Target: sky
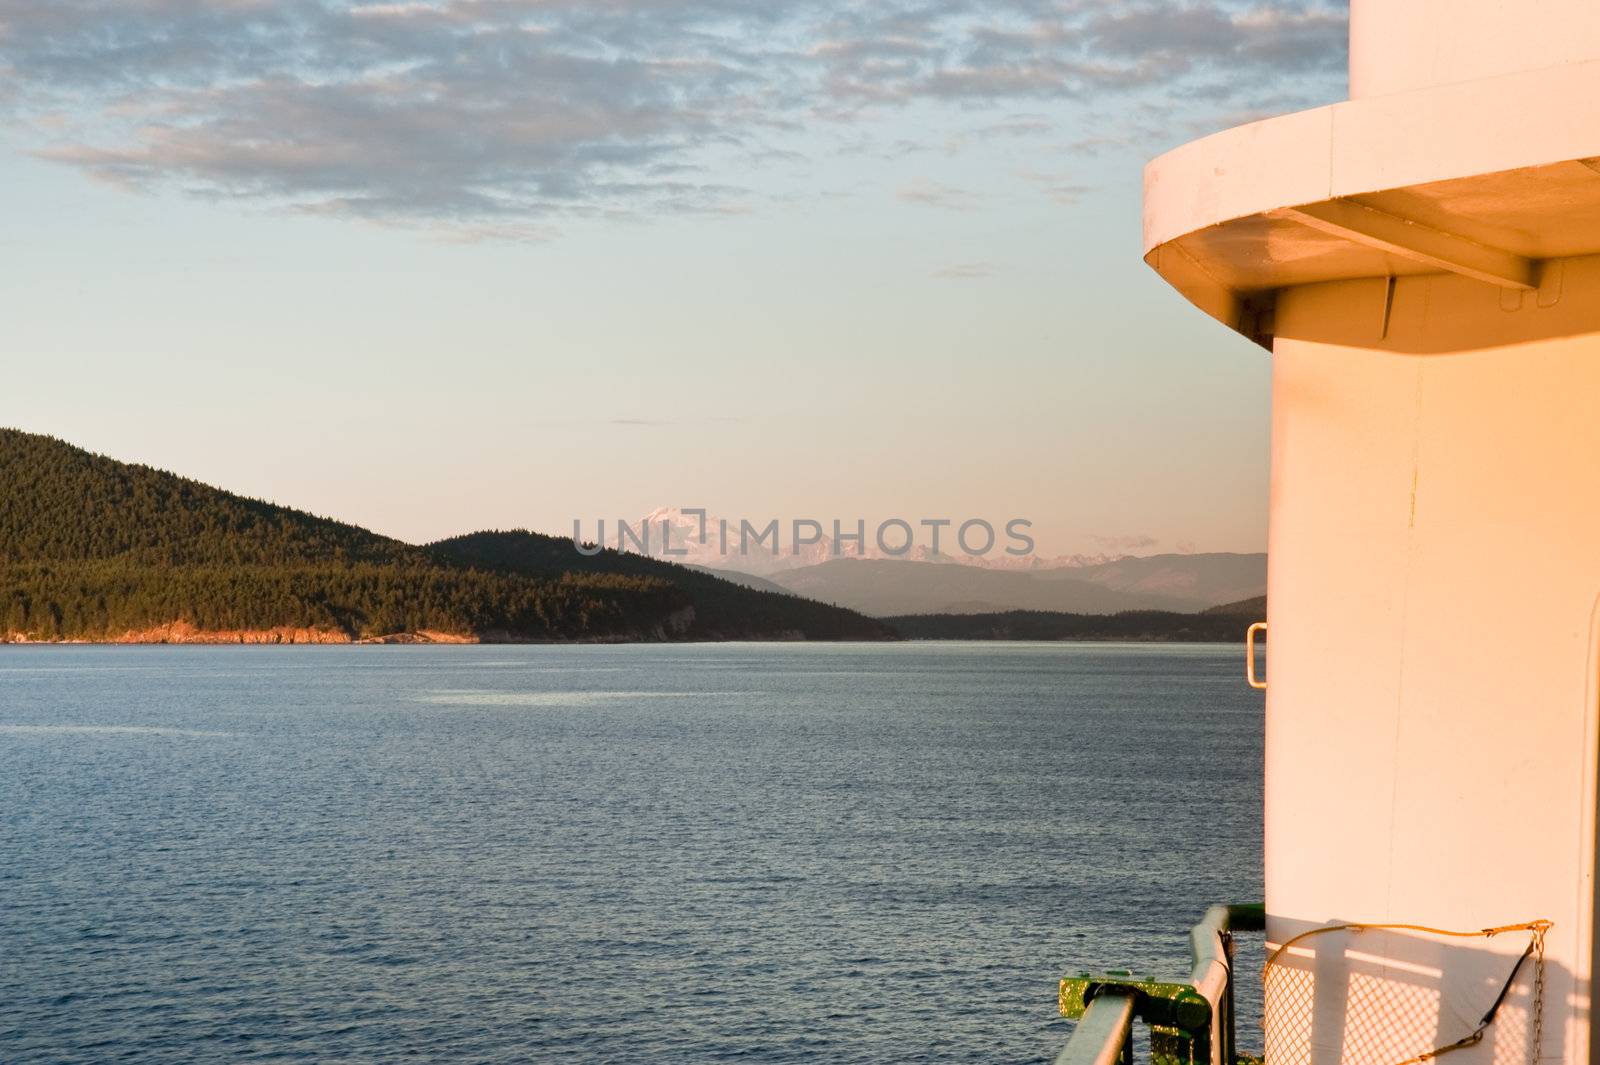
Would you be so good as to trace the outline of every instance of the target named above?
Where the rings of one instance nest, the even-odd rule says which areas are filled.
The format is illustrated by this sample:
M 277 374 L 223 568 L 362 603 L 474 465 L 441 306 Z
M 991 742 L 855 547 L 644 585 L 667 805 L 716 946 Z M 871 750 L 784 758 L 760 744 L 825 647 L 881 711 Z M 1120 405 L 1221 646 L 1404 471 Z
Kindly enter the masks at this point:
M 484 527 L 560 532 L 674 505 L 752 519 L 1029 519 L 1041 555 L 1265 548 L 1270 363 L 1265 353 L 1190 307 L 1140 262 L 1140 172 L 1146 159 L 1207 131 L 1345 98 L 1345 8 L 1318 0 L 808 0 L 454 0 L 352 4 L 298 0 L 0 0 L 0 423 L 421 542 Z

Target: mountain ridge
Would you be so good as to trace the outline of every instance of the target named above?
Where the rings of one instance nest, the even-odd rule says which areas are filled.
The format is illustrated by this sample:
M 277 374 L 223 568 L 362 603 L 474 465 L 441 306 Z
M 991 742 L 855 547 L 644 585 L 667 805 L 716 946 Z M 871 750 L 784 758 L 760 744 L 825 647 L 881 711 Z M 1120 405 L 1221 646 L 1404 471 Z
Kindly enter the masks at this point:
M 98 455 L 51 437 L 0 428 L 0 640 L 143 642 L 592 641 L 703 639 L 893 639 L 885 626 L 848 610 L 751 589 L 669 563 L 608 553 L 580 556 L 570 539 L 525 532 L 469 534 L 431 545 L 415 546 L 342 522 L 236 494 L 175 474 Z M 492 566 L 471 556 L 472 537 L 508 537 L 516 539 L 517 565 Z
M 875 525 L 861 521 L 862 540 L 859 544 L 845 525 L 837 542 L 822 522 L 816 522 L 815 539 L 802 544 L 794 542 L 795 524 L 771 521 L 750 523 L 747 530 L 741 520 L 708 513 L 686 513 L 681 507 L 661 506 L 628 525 L 626 537 L 617 523 L 597 523 L 592 531 L 608 530 L 604 540 L 624 550 L 659 558 L 675 558 L 686 564 L 766 578 L 777 572 L 799 569 L 845 558 L 923 562 L 1017 572 L 1030 572 L 1095 566 L 1120 560 L 1128 556 L 1105 554 L 1043 557 L 1031 551 L 1016 556 L 1007 550 L 1018 542 L 1003 525 L 994 527 L 995 541 L 988 552 L 976 555 L 934 549 L 931 542 L 922 542 L 928 531 L 906 523 L 912 540 L 894 554 L 879 547 Z M 946 522 L 940 542 L 947 550 L 960 534 Z M 907 533 L 897 530 L 888 534 L 896 546 Z M 772 525 L 771 540 L 761 538 Z M 840 545 L 847 539 L 852 546 L 848 550 Z
M 1004 570 L 907 560 L 842 558 L 768 574 L 764 579 L 799 594 L 882 618 L 910 615 L 999 613 L 1019 611 L 1104 615 L 1143 610 L 1187 613 L 1250 598 L 1266 591 L 1266 555 L 1221 552 L 1127 557 L 1093 565 L 1035 570 Z

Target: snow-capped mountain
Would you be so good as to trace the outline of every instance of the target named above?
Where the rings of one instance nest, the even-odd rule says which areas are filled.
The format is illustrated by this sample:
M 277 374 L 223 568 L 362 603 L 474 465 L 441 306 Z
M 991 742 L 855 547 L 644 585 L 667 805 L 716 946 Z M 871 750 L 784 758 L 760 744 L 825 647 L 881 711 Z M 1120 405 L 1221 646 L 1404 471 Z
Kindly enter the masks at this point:
M 1061 602 L 1093 608 L 1128 609 L 1155 606 L 1196 609 L 1261 593 L 1265 586 L 1265 556 L 1224 554 L 1096 555 L 1039 556 L 1007 554 L 1005 530 L 999 526 L 993 550 L 972 557 L 958 551 L 954 526 L 941 528 L 941 552 L 932 551 L 930 529 L 915 527 L 911 549 L 899 555 L 884 551 L 877 543 L 877 522 L 865 521 L 863 543 L 846 536 L 835 540 L 832 520 L 800 528 L 806 542 L 796 545 L 794 520 L 728 518 L 662 506 L 620 530 L 606 522 L 605 545 L 616 546 L 621 531 L 623 549 L 706 569 L 769 578 L 796 591 L 859 605 L 870 612 L 885 605 L 884 595 L 852 588 L 868 571 L 844 566 L 814 569 L 847 559 L 923 564 L 875 570 L 876 581 L 917 583 L 928 590 L 949 585 L 951 591 L 934 596 L 941 604 L 977 594 L 965 575 L 954 572 L 936 579 L 930 566 L 948 566 L 1043 582 L 1078 581 L 1122 595 L 1103 604 L 1099 595 L 1066 595 L 1067 584 L 1053 589 L 1013 581 L 984 584 L 983 601 L 1038 608 L 1040 604 Z M 903 540 L 903 531 L 889 531 L 887 538 L 892 547 Z M 839 530 L 847 534 L 855 531 L 852 523 Z
M 911 548 L 898 554 L 883 550 L 877 543 L 877 523 L 865 521 L 863 543 L 854 540 L 855 523 L 841 523 L 839 541 L 833 537 L 833 521 L 818 521 L 820 532 L 808 525 L 799 530 L 806 542 L 796 545 L 794 520 L 724 518 L 714 514 L 686 513 L 679 507 L 658 507 L 636 522 L 629 522 L 623 531 L 606 524 L 605 545 L 616 546 L 621 531 L 623 549 L 681 563 L 764 576 L 803 568 L 842 558 L 889 559 L 968 566 L 1005 571 L 1029 571 L 1097 564 L 1112 560 L 1113 556 L 1064 556 L 1046 559 L 1032 553 L 1020 556 L 1007 554 L 1004 529 L 997 529 L 996 543 L 987 554 L 976 556 L 951 551 L 957 532 L 948 525 L 941 530 L 941 552 L 932 550 L 928 529 L 914 528 Z M 891 529 L 885 535 L 891 547 L 899 545 L 905 533 Z

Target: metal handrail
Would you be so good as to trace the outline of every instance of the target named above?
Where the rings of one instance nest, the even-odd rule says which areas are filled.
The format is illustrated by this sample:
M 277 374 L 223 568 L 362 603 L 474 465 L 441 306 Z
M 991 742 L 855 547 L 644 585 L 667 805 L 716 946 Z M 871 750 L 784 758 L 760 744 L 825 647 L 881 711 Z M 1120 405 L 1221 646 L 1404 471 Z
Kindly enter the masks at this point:
M 1079 1019 L 1071 1039 L 1054 1060 L 1054 1065 L 1132 1065 L 1131 1032 L 1137 998 L 1133 993 L 1111 991 L 1101 994 L 1088 1003 Z
M 1060 984 L 1059 1003 L 1062 1014 L 1079 1022 L 1066 1046 L 1056 1058 L 1056 1065 L 1114 1065 L 1131 1062 L 1131 1026 L 1135 1017 L 1149 1026 L 1153 1064 L 1162 1065 L 1175 1062 L 1235 1065 L 1236 1053 L 1233 990 L 1233 932 L 1264 930 L 1266 912 L 1261 904 L 1211 906 L 1191 932 L 1191 971 L 1187 982 L 1140 977 L 1126 971 L 1064 978 Z

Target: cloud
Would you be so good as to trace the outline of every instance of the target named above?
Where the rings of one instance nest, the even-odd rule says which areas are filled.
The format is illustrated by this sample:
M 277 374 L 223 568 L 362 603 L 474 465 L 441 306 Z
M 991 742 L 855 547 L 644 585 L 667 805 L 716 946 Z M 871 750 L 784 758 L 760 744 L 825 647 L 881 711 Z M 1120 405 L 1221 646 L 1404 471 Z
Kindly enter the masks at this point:
M 1214 112 L 1255 110 L 1304 93 L 1307 79 L 1334 82 L 1343 59 L 1344 9 L 1303 0 L 1103 0 L 883 0 L 867 5 L 828 0 L 415 0 L 356 3 L 315 0 L 5 0 L 0 5 L 0 115 L 38 156 L 133 190 L 165 189 L 383 223 L 437 228 L 467 239 L 544 239 L 563 218 L 737 210 L 751 197 L 742 183 L 757 166 L 785 166 L 808 136 L 834 129 L 842 141 L 855 122 L 910 106 L 982 111 L 971 138 L 1044 136 L 1057 122 L 1047 107 L 1154 93 L 1153 114 L 1170 114 L 1172 98 Z M 909 201 L 953 206 L 929 187 L 904 190 Z
M 1038 187 L 1044 195 L 1058 204 L 1067 205 L 1075 204 L 1094 189 L 1090 186 L 1074 183 L 1067 174 L 1025 168 L 1019 172 L 1019 176 Z
M 934 271 L 931 275 L 936 278 L 947 280 L 972 280 L 988 278 L 994 275 L 995 271 L 991 264 L 984 262 L 973 262 L 950 265 Z
M 993 3 L 936 1 L 927 3 L 877 3 L 851 18 L 841 18 L 836 39 L 816 53 L 830 63 L 826 82 L 836 95 L 866 102 L 928 98 L 973 101 L 1078 98 L 1178 81 L 1192 74 L 1221 73 L 1233 84 L 1339 70 L 1344 62 L 1347 8 L 1282 0 L 1248 6 L 1215 0 L 1164 3 L 1157 0 L 1063 0 L 1003 0 Z
M 896 198 L 903 202 L 917 205 L 935 207 L 950 210 L 970 210 L 978 204 L 980 198 L 971 192 L 925 179 L 920 179 L 900 187 L 896 192 Z

